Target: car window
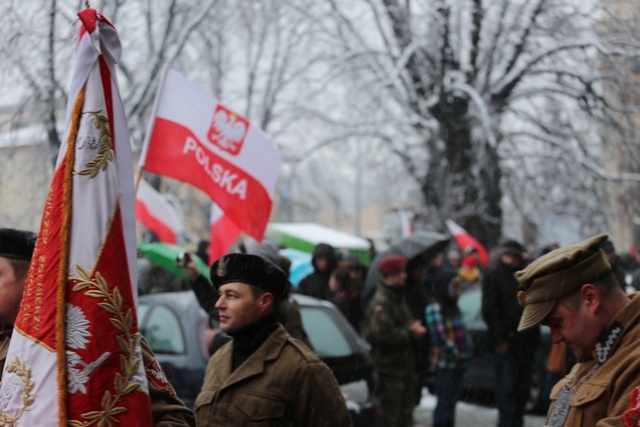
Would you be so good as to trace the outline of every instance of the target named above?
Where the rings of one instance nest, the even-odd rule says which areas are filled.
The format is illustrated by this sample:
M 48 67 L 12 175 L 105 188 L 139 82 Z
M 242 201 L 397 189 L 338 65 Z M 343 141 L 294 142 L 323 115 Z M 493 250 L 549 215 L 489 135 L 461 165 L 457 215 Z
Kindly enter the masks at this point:
M 186 353 L 185 339 L 178 319 L 172 311 L 166 307 L 162 306 L 156 306 L 149 313 L 145 323 L 142 332 L 151 347 L 156 354 L 182 354 Z
M 303 326 L 313 346 L 316 353 L 319 357 L 342 357 L 351 355 L 352 353 L 349 343 L 334 319 L 327 310 L 319 307 L 301 306 L 301 315 Z
M 137 313 L 137 320 L 139 325 L 142 324 L 145 318 L 147 313 L 148 313 L 149 307 L 148 305 L 143 303 L 139 303 Z

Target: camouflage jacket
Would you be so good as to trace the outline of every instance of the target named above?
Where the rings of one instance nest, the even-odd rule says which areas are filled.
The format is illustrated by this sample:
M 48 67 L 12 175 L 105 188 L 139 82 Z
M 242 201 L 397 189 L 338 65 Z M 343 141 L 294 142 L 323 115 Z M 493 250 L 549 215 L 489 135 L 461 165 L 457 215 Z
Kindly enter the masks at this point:
M 379 373 L 399 375 L 410 374 L 415 374 L 415 360 L 413 340 L 413 336 L 409 327 L 414 320 L 400 289 L 392 289 L 379 283 L 366 309 L 362 326 L 362 336 L 373 346 L 372 353 L 376 367 Z

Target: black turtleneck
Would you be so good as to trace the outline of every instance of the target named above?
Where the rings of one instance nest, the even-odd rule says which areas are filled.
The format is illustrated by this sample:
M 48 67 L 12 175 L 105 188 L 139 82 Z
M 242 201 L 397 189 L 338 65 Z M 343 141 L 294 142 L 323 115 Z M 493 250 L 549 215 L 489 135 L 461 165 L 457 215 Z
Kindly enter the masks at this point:
M 232 371 L 238 368 L 254 351 L 258 349 L 277 327 L 277 321 L 278 315 L 276 311 L 239 330 L 230 335 L 233 339 Z

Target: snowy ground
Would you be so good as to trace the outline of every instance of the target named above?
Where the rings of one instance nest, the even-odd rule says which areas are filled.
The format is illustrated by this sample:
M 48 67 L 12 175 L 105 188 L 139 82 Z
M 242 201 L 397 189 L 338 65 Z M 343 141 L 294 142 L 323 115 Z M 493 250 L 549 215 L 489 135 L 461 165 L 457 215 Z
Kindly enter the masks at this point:
M 456 407 L 456 427 L 495 427 L 497 418 L 497 409 L 479 405 L 459 402 Z M 422 398 L 420 404 L 414 411 L 414 426 L 419 427 L 428 427 L 432 426 L 432 415 L 437 399 L 424 388 Z M 543 427 L 545 423 L 545 417 L 540 416 L 526 415 L 525 420 L 524 427 Z

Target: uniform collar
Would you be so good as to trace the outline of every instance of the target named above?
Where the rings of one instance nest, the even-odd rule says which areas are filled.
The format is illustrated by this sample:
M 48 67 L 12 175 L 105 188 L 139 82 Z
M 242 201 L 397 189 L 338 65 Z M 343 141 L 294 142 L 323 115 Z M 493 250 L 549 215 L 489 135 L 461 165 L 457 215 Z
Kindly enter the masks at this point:
M 615 349 L 622 336 L 624 336 L 625 332 L 633 328 L 640 320 L 640 292 L 637 292 L 630 296 L 631 302 L 624 307 L 616 316 L 612 322 L 601 336 L 596 345 L 594 352 L 594 357 L 598 364 L 602 364 L 606 362 Z

